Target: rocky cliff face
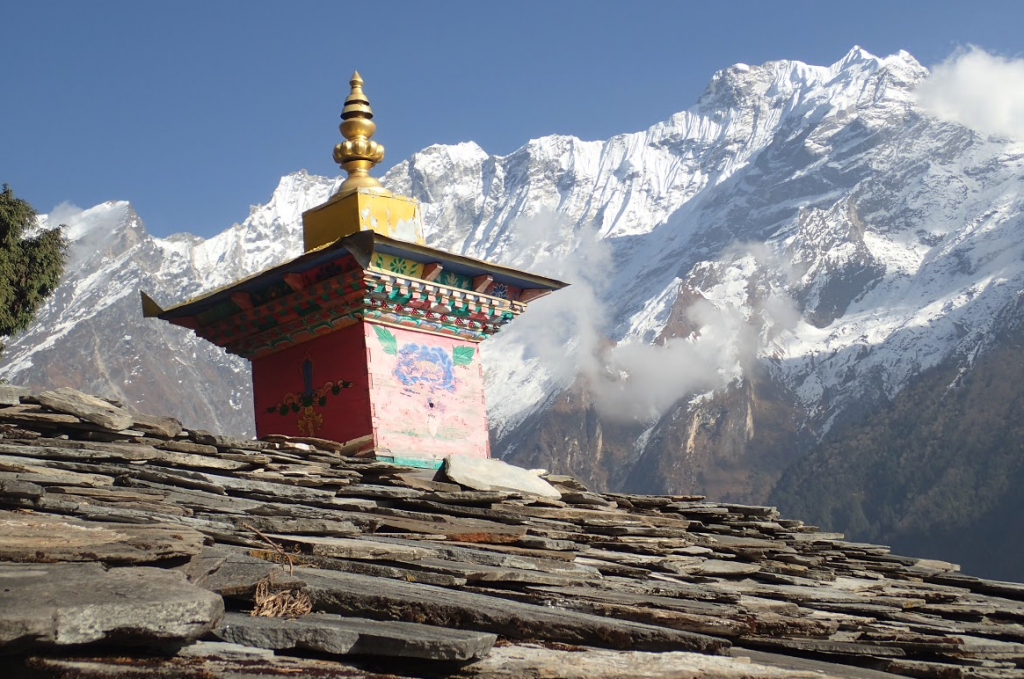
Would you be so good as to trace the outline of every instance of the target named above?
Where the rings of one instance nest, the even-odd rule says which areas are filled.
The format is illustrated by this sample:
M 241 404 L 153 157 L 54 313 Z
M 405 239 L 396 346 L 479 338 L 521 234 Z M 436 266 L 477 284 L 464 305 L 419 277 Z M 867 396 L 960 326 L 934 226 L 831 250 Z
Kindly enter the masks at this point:
M 491 156 L 473 143 L 430 147 L 392 169 L 384 179 L 390 189 L 422 201 L 431 245 L 567 278 L 575 285 L 537 303 L 503 334 L 483 346 L 494 451 L 520 463 L 571 471 L 599 487 L 668 492 L 697 491 L 738 500 L 760 501 L 768 497 L 781 475 L 831 434 L 874 414 L 909 385 L 940 366 L 970 367 L 1001 331 L 1019 320 L 1024 274 L 1023 146 L 937 121 L 918 109 L 912 92 L 928 73 L 906 52 L 879 59 L 857 48 L 828 68 L 783 61 L 756 66 L 737 65 L 718 72 L 694 106 L 642 132 L 592 142 L 561 136 L 533 140 L 509 156 Z M 76 263 L 35 327 L 11 343 L 1 371 L 13 382 L 76 386 L 179 415 L 194 425 L 247 434 L 252 429 L 246 366 L 178 330 L 141 320 L 134 291 L 142 286 L 167 305 L 298 253 L 301 211 L 326 199 L 337 180 L 296 174 L 284 178 L 268 205 L 255 208 L 244 222 L 207 241 L 185 235 L 153 239 L 126 203 L 105 204 L 70 218 Z

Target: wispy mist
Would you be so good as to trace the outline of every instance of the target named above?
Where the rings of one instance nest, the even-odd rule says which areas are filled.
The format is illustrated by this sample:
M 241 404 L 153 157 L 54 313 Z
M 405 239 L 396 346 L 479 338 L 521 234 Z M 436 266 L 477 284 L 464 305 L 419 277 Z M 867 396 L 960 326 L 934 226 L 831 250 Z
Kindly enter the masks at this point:
M 570 286 L 530 305 L 530 311 L 510 326 L 526 357 L 535 357 L 562 384 L 579 374 L 586 382 L 593 400 L 603 416 L 620 421 L 653 422 L 681 399 L 722 387 L 748 373 L 765 338 L 794 326 L 801 316 L 785 289 L 790 277 L 788 266 L 764 244 L 738 244 L 724 252 L 717 262 L 706 264 L 713 276 L 739 278 L 739 287 L 756 291 L 737 299 L 715 290 L 710 298 L 697 293 L 697 300 L 684 310 L 688 332 L 683 336 L 662 338 L 656 345 L 628 339 L 617 344 L 609 340 L 609 310 L 605 304 L 615 275 L 611 245 L 597 237 L 596 231 L 578 230 L 574 232 L 550 214 L 517 223 L 515 229 L 516 264 L 570 282 Z M 571 240 L 558 240 L 571 233 Z

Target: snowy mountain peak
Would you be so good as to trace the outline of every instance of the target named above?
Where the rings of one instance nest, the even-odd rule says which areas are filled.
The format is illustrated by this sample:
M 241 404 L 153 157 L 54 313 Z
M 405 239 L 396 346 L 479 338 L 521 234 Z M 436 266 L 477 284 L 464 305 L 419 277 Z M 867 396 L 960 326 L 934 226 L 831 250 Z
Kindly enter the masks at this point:
M 805 98 L 817 91 L 829 96 L 844 90 L 847 97 L 854 94 L 858 84 L 863 87 L 867 79 L 882 71 L 890 71 L 910 86 L 927 75 L 927 71 L 905 50 L 883 58 L 876 57 L 857 45 L 838 61 L 829 66 L 815 66 L 792 60 L 771 61 L 759 66 L 737 64 L 715 73 L 707 89 L 698 101 L 697 109 L 712 114 L 717 111 L 732 110 L 739 106 L 756 105 L 760 99 L 766 103 Z
M 880 64 L 881 60 L 858 45 L 854 45 L 842 58 L 830 67 L 830 71 L 837 72 L 855 64 L 869 64 L 875 68 Z
M 102 234 L 96 233 L 104 230 L 108 232 L 130 225 L 137 215 L 128 201 L 108 201 L 84 210 L 66 203 L 57 206 L 52 212 L 38 215 L 38 223 L 41 228 L 51 228 L 62 224 L 66 225 L 65 235 L 71 242 Z

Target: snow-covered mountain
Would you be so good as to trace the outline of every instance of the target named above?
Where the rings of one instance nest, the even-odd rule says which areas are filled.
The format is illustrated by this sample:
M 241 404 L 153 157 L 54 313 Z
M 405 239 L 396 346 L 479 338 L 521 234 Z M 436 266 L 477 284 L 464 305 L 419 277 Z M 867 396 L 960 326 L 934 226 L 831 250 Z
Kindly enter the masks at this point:
M 880 59 L 858 48 L 825 68 L 786 60 L 718 71 L 694 106 L 646 130 L 595 142 L 558 135 L 530 141 L 509 156 L 491 156 L 474 143 L 429 147 L 393 168 L 383 180 L 391 190 L 421 200 L 431 245 L 567 278 L 575 285 L 543 300 L 483 348 L 495 450 L 520 462 L 575 472 L 598 485 L 657 491 L 703 491 L 737 499 L 764 500 L 781 474 L 834 431 L 870 415 L 925 372 L 953 361 L 969 372 L 972 361 L 1021 316 L 1024 264 L 1024 145 L 939 121 L 917 107 L 913 90 L 929 73 L 905 51 Z M 70 384 L 154 409 L 175 412 L 192 424 L 236 432 L 252 431 L 247 366 L 170 325 L 140 318 L 136 289 L 145 288 L 166 306 L 299 253 L 301 211 L 325 200 L 339 180 L 299 173 L 284 178 L 267 205 L 253 208 L 247 220 L 206 241 L 186 234 L 163 239 L 148 236 L 128 203 L 108 203 L 65 218 L 74 244 L 66 279 L 33 328 L 9 343 L 0 373 L 14 383 Z
M 301 253 L 301 212 L 329 198 L 339 181 L 299 173 L 284 178 L 268 204 L 252 209 L 248 219 L 207 240 L 185 233 L 163 239 L 150 236 L 132 206 L 126 201 L 112 201 L 82 211 L 61 209 L 57 214 L 40 216 L 41 225 L 66 224 L 70 246 L 64 281 L 39 312 L 35 324 L 12 340 L 4 352 L 0 375 L 12 383 L 42 386 L 70 386 L 113 397 L 148 411 L 174 413 L 190 424 L 218 431 L 252 433 L 253 427 L 251 388 L 248 364 L 180 328 L 141 318 L 139 290 L 152 291 L 161 302 L 178 302 Z

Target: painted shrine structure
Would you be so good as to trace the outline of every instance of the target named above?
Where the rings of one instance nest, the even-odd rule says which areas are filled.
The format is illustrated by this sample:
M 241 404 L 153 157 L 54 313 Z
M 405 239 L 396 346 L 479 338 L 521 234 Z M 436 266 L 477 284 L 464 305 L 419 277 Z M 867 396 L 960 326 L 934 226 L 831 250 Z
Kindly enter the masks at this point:
M 176 324 L 251 362 L 257 437 L 275 434 L 333 440 L 384 460 L 433 468 L 449 453 L 485 457 L 490 453 L 479 344 L 525 310 L 528 303 L 566 285 L 555 280 L 432 248 L 424 243 L 421 209 L 415 200 L 391 194 L 368 171 L 383 159 L 384 147 L 371 139 L 376 127 L 360 74 L 353 74 L 339 125 L 345 141 L 334 147 L 334 158 L 349 175 L 329 201 L 303 214 L 304 255 L 165 310 L 143 291 L 143 314 Z

